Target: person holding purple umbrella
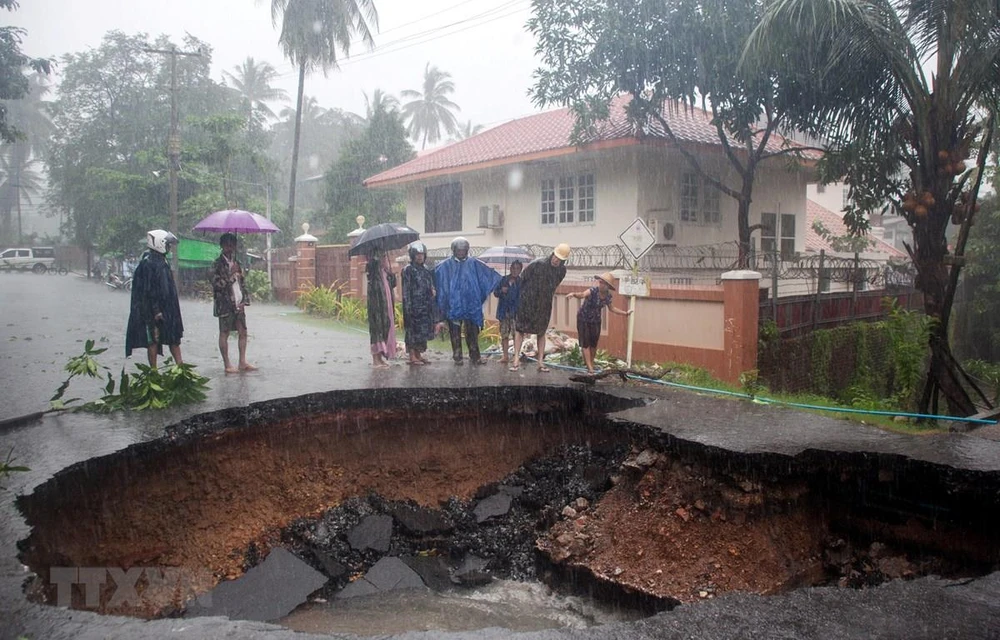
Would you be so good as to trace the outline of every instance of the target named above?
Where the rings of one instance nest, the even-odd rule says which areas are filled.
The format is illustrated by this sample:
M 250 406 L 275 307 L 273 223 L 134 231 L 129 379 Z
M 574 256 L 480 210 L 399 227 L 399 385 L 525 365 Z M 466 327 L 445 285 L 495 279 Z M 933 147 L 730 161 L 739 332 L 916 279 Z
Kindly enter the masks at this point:
M 214 263 L 213 278 L 214 315 L 219 318 L 219 347 L 223 360 L 225 373 L 229 374 L 233 373 L 258 370 L 246 361 L 247 329 L 245 307 L 250 304 L 250 297 L 245 282 L 243 270 L 235 255 L 237 244 L 237 236 L 232 233 L 223 233 L 220 239 L 221 253 Z M 233 331 L 237 331 L 239 357 L 238 368 L 232 366 L 229 356 L 228 342 L 229 334 Z

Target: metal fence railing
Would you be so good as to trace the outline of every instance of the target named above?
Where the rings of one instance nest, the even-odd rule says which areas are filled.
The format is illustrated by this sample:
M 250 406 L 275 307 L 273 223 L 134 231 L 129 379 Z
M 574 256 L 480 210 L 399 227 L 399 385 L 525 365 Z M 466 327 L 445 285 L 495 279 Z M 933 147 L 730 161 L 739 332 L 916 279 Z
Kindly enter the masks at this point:
M 897 263 L 859 257 L 831 256 L 822 251 L 818 254 L 800 254 L 785 256 L 775 253 L 750 252 L 749 268 L 762 274 L 762 287 L 769 289 L 769 296 L 797 295 L 808 292 L 831 292 L 837 288 L 830 285 L 841 284 L 840 288 L 853 290 L 882 289 L 895 292 L 912 289 L 915 279 L 915 270 L 910 263 Z M 738 244 L 734 242 L 680 247 L 658 245 L 652 248 L 640 261 L 640 269 L 652 275 L 655 283 L 676 285 L 716 284 L 722 273 L 738 268 L 739 262 Z M 570 271 L 602 271 L 630 268 L 631 261 L 623 247 L 617 244 L 574 247 L 569 263 Z M 549 255 L 554 247 L 549 245 L 527 244 L 522 246 L 537 258 Z M 428 258 L 437 261 L 450 256 L 450 248 L 429 250 Z M 472 247 L 469 254 L 477 256 L 488 247 Z

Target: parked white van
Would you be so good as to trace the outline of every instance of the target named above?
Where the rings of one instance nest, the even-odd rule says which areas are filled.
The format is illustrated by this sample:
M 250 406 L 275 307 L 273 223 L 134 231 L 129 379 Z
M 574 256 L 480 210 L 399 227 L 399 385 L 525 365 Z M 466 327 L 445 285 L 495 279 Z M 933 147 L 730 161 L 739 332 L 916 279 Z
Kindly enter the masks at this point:
M 55 260 L 55 249 L 51 247 L 35 247 L 31 248 L 11 248 L 0 252 L 0 268 L 25 270 L 30 269 L 35 273 L 43 273 L 54 266 Z

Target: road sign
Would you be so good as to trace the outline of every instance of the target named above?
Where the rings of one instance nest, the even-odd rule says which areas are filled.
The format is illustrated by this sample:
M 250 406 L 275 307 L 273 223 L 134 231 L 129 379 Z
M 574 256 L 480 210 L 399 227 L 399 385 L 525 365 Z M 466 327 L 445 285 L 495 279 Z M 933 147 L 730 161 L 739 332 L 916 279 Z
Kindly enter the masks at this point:
M 656 237 L 641 218 L 636 218 L 619 236 L 621 243 L 637 261 L 651 249 L 656 244 Z
M 643 276 L 628 274 L 619 278 L 618 291 L 622 296 L 628 296 L 649 297 L 649 277 Z

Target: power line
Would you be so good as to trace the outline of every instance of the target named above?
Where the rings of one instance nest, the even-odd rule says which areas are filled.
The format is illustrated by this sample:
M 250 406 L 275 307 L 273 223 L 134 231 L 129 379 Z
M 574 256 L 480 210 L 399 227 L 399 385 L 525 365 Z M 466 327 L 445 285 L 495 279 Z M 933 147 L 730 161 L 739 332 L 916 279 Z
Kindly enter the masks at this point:
M 508 1 L 469 17 L 412 34 L 378 45 L 369 52 L 363 53 L 353 57 L 347 56 L 343 62 L 338 62 L 338 67 L 341 67 L 390 53 L 403 50 L 414 46 L 459 33 L 513 15 L 530 8 L 530 0 L 508 0 Z M 490 18 L 435 37 L 427 37 L 466 23 L 482 19 Z M 279 74 L 279 77 L 287 77 L 298 72 L 296 68 L 289 66 L 289 71 Z M 407 43 L 418 38 L 426 38 L 402 47 L 392 48 L 398 45 Z M 495 14 L 512 8 L 516 5 L 524 5 L 501 15 Z
M 465 27 L 431 38 L 427 38 L 418 42 L 413 42 L 401 47 L 383 50 L 377 49 L 368 54 L 363 54 L 355 58 L 349 58 L 339 65 L 342 67 L 347 66 L 393 53 L 397 53 L 416 46 L 444 38 L 500 20 L 517 14 L 529 8 L 527 5 L 504 14 L 496 16 L 478 23 L 469 25 Z
M 381 35 L 407 27 L 430 18 L 477 0 L 465 0 L 465 1 L 415 20 L 403 25 L 389 29 L 378 34 Z M 380 45 L 376 45 L 376 48 L 390 46 L 402 41 L 429 34 L 451 26 L 452 25 L 442 25 L 437 27 L 433 27 L 424 31 L 402 37 L 398 40 L 391 41 Z M 487 15 L 498 10 L 505 8 L 519 0 L 512 0 L 491 8 L 465 19 L 470 20 Z M 297 68 L 289 63 L 282 63 L 280 67 L 287 67 L 288 71 L 285 71 L 278 75 L 282 77 L 297 73 Z M 364 40 L 354 40 L 349 42 L 349 46 L 364 45 Z
M 464 1 L 433 13 L 414 20 L 396 27 L 391 28 L 384 31 L 380 31 L 380 35 L 392 32 L 410 26 L 454 9 L 478 0 L 464 0 Z

